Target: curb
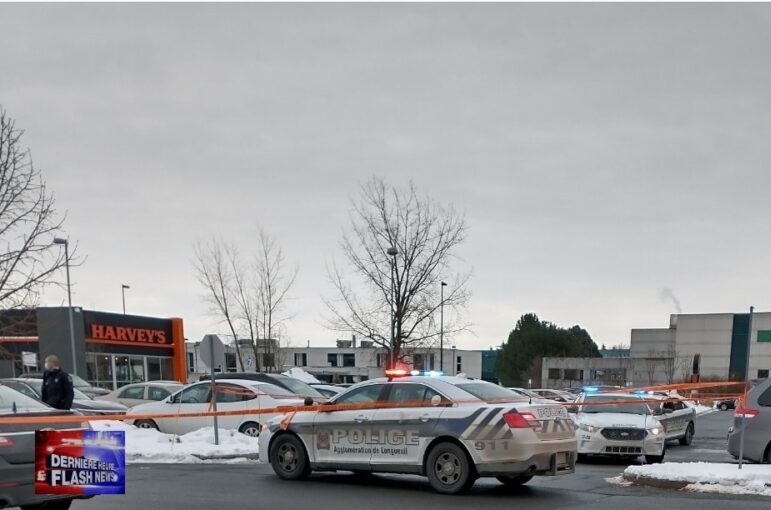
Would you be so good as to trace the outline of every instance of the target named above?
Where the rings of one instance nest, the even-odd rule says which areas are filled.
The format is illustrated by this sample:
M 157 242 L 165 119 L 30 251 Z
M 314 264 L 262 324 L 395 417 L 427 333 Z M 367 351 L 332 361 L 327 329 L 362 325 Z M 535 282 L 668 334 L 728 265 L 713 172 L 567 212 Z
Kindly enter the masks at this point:
M 664 480 L 650 477 L 629 474 L 623 473 L 622 478 L 624 481 L 632 483 L 633 485 L 650 487 L 662 489 L 675 490 L 680 490 L 691 484 L 691 482 L 685 481 Z
M 192 454 L 191 455 L 201 460 L 205 460 L 209 461 L 214 460 L 223 460 L 240 459 L 244 458 L 250 460 L 259 460 L 259 454 L 255 453 L 251 454 L 239 454 L 217 455 L 208 456 L 204 455 Z

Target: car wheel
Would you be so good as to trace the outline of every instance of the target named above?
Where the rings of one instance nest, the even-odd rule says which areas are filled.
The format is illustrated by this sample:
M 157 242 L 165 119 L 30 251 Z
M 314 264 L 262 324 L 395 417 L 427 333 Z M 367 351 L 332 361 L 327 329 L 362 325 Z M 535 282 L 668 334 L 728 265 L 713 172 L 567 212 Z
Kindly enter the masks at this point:
M 508 487 L 512 487 L 524 485 L 532 479 L 534 475 L 519 475 L 517 476 L 500 476 L 496 477 L 498 481 Z
M 680 445 L 687 446 L 691 444 L 692 442 L 695 430 L 693 422 L 690 422 L 688 425 L 684 436 L 681 438 L 679 440 Z
M 475 474 L 473 470 L 473 466 L 466 453 L 460 446 L 450 442 L 443 442 L 438 444 L 430 451 L 426 463 L 426 472 L 430 483 L 435 491 L 444 494 L 457 494 L 469 490 L 475 482 Z
M 311 471 L 306 449 L 299 438 L 293 434 L 285 433 L 273 440 L 270 448 L 269 459 L 275 473 L 281 478 L 287 480 L 297 480 L 307 478 Z
M 586 454 L 578 453 L 576 458 L 577 462 L 581 462 L 583 463 L 587 461 L 588 460 L 588 456 Z
M 647 464 L 659 464 L 663 462 L 665 455 L 665 450 L 664 452 L 663 450 L 661 455 L 645 455 L 645 460 Z
M 144 429 L 150 429 L 159 430 L 159 428 L 157 424 L 152 420 L 137 420 L 134 424 L 137 428 Z
M 771 444 L 770 442 L 766 449 L 765 456 L 765 463 L 767 464 L 771 464 Z
M 255 422 L 247 422 L 240 426 L 239 432 L 245 435 L 252 437 L 258 437 L 261 429 L 259 424 Z
M 719 405 L 719 409 L 722 411 L 724 411 L 728 410 L 728 405 L 726 403 L 722 403 Z
M 72 503 L 73 499 L 67 499 L 65 500 L 54 500 L 43 503 L 31 505 L 20 505 L 20 510 L 68 510 Z

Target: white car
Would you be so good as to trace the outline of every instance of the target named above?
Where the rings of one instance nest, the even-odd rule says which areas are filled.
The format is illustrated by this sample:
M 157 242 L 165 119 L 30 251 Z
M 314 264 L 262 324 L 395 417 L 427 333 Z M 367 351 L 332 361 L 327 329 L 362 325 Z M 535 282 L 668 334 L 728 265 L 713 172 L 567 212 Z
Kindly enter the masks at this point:
M 580 395 L 573 406 L 575 413 L 573 418 L 577 425 L 576 434 L 579 457 L 591 455 L 634 457 L 644 455 L 648 463 L 662 463 L 665 453 L 665 429 L 661 422 L 656 418 L 642 396 L 625 393 L 590 393 Z
M 314 384 L 309 385 L 320 393 L 325 397 L 329 398 L 333 397 L 347 389 L 342 387 L 333 385 L 321 384 Z
M 292 406 L 303 405 L 304 401 L 289 391 L 274 385 L 255 381 L 230 379 L 223 382 L 216 382 L 216 395 L 217 411 L 245 411 L 267 409 L 275 409 L 280 406 Z M 130 409 L 126 415 L 171 414 L 203 413 L 211 410 L 211 381 L 202 381 L 185 387 L 162 401 L 138 405 Z M 180 435 L 212 425 L 213 420 L 211 416 L 193 417 L 178 416 L 169 418 L 143 418 L 126 421 L 140 428 L 153 428 L 165 433 Z M 218 428 L 235 429 L 242 433 L 255 437 L 259 435 L 262 423 L 266 423 L 281 412 L 262 414 L 243 414 L 218 417 Z
M 656 399 L 661 400 L 661 404 L 651 406 L 657 419 L 664 427 L 667 441 L 677 440 L 681 445 L 686 446 L 690 445 L 695 434 L 695 425 L 696 411 L 693 407 L 689 406 L 681 399 L 677 397 L 666 395 L 648 395 L 646 399 Z
M 131 407 L 150 402 L 157 402 L 165 399 L 175 392 L 183 388 L 182 384 L 176 381 L 152 381 L 129 384 L 118 389 L 106 395 L 95 397 L 95 400 L 103 400 L 115 402 Z
M 487 382 L 458 377 L 395 376 L 366 381 L 353 386 L 316 410 L 303 411 L 267 422 L 260 437 L 260 462 L 269 462 L 278 476 L 284 479 L 304 479 L 314 470 L 343 470 L 359 472 L 411 473 L 427 476 L 433 488 L 441 493 L 454 494 L 470 489 L 477 477 L 496 477 L 506 485 L 522 485 L 536 475 L 557 475 L 573 473 L 576 459 L 576 443 L 573 424 L 564 407 L 555 403 L 533 403 L 507 389 Z

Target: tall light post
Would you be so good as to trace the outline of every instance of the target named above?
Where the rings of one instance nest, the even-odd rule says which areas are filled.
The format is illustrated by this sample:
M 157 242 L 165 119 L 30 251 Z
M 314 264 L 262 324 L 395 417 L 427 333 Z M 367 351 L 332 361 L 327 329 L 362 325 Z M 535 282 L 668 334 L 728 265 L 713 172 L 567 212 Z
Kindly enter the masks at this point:
M 71 295 L 70 270 L 70 262 L 68 248 L 68 240 L 61 238 L 54 238 L 53 243 L 59 245 L 64 245 L 65 253 L 66 278 L 67 282 L 68 304 L 69 327 L 71 348 L 72 352 L 72 375 L 77 376 L 77 362 L 75 346 L 74 331 L 74 326 Z
M 440 285 L 440 294 L 441 298 L 440 305 L 440 372 L 444 372 L 443 365 L 443 314 L 444 298 L 443 296 L 444 288 L 448 284 L 441 280 Z
M 391 310 L 390 339 L 390 364 L 389 368 L 394 369 L 396 364 L 395 349 L 395 313 L 394 309 L 395 303 L 395 259 L 398 254 L 398 249 L 392 246 L 388 248 L 386 253 L 391 257 L 391 299 L 392 301 L 390 305 Z
M 456 347 L 454 344 L 452 347 L 452 358 L 453 376 L 457 375 L 457 370 L 456 357 L 455 352 L 456 354 Z
M 122 294 L 123 313 L 125 316 L 126 312 L 125 291 L 125 289 L 130 289 L 130 285 L 122 284 L 121 288 Z

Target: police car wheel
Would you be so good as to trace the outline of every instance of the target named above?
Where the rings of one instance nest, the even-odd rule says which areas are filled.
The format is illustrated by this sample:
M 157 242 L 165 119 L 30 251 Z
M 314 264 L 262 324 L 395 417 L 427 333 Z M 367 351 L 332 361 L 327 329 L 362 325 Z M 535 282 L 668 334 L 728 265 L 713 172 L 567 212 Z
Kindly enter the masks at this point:
M 22 510 L 68 510 L 72 503 L 72 499 L 68 499 L 66 500 L 58 500 L 50 501 L 43 503 L 31 505 L 21 505 L 20 508 Z
M 691 445 L 694 434 L 694 423 L 689 423 L 686 429 L 685 435 L 681 438 L 679 440 L 680 445 L 686 446 Z
M 152 429 L 159 430 L 159 429 L 156 423 L 152 420 L 139 420 L 135 422 L 135 426 L 138 428 L 143 429 Z
M 496 477 L 498 481 L 505 485 L 510 487 L 519 486 L 523 485 L 533 479 L 533 475 L 521 475 L 517 476 L 500 476 Z
M 664 458 L 664 453 L 663 451 L 661 455 L 647 455 L 645 456 L 645 460 L 647 464 L 659 464 L 663 462 Z
M 260 425 L 254 422 L 247 422 L 239 427 L 239 432 L 245 435 L 252 437 L 258 437 L 260 433 Z
M 426 471 L 429 480 L 435 491 L 445 494 L 457 494 L 467 491 L 474 484 L 475 476 L 471 463 L 465 451 L 455 443 L 444 442 L 435 446 L 430 452 L 427 460 Z
M 275 473 L 281 478 L 287 480 L 296 480 L 306 478 L 310 473 L 310 466 L 305 449 L 301 441 L 297 437 L 292 434 L 282 434 L 274 440 L 271 446 L 269 458 Z

